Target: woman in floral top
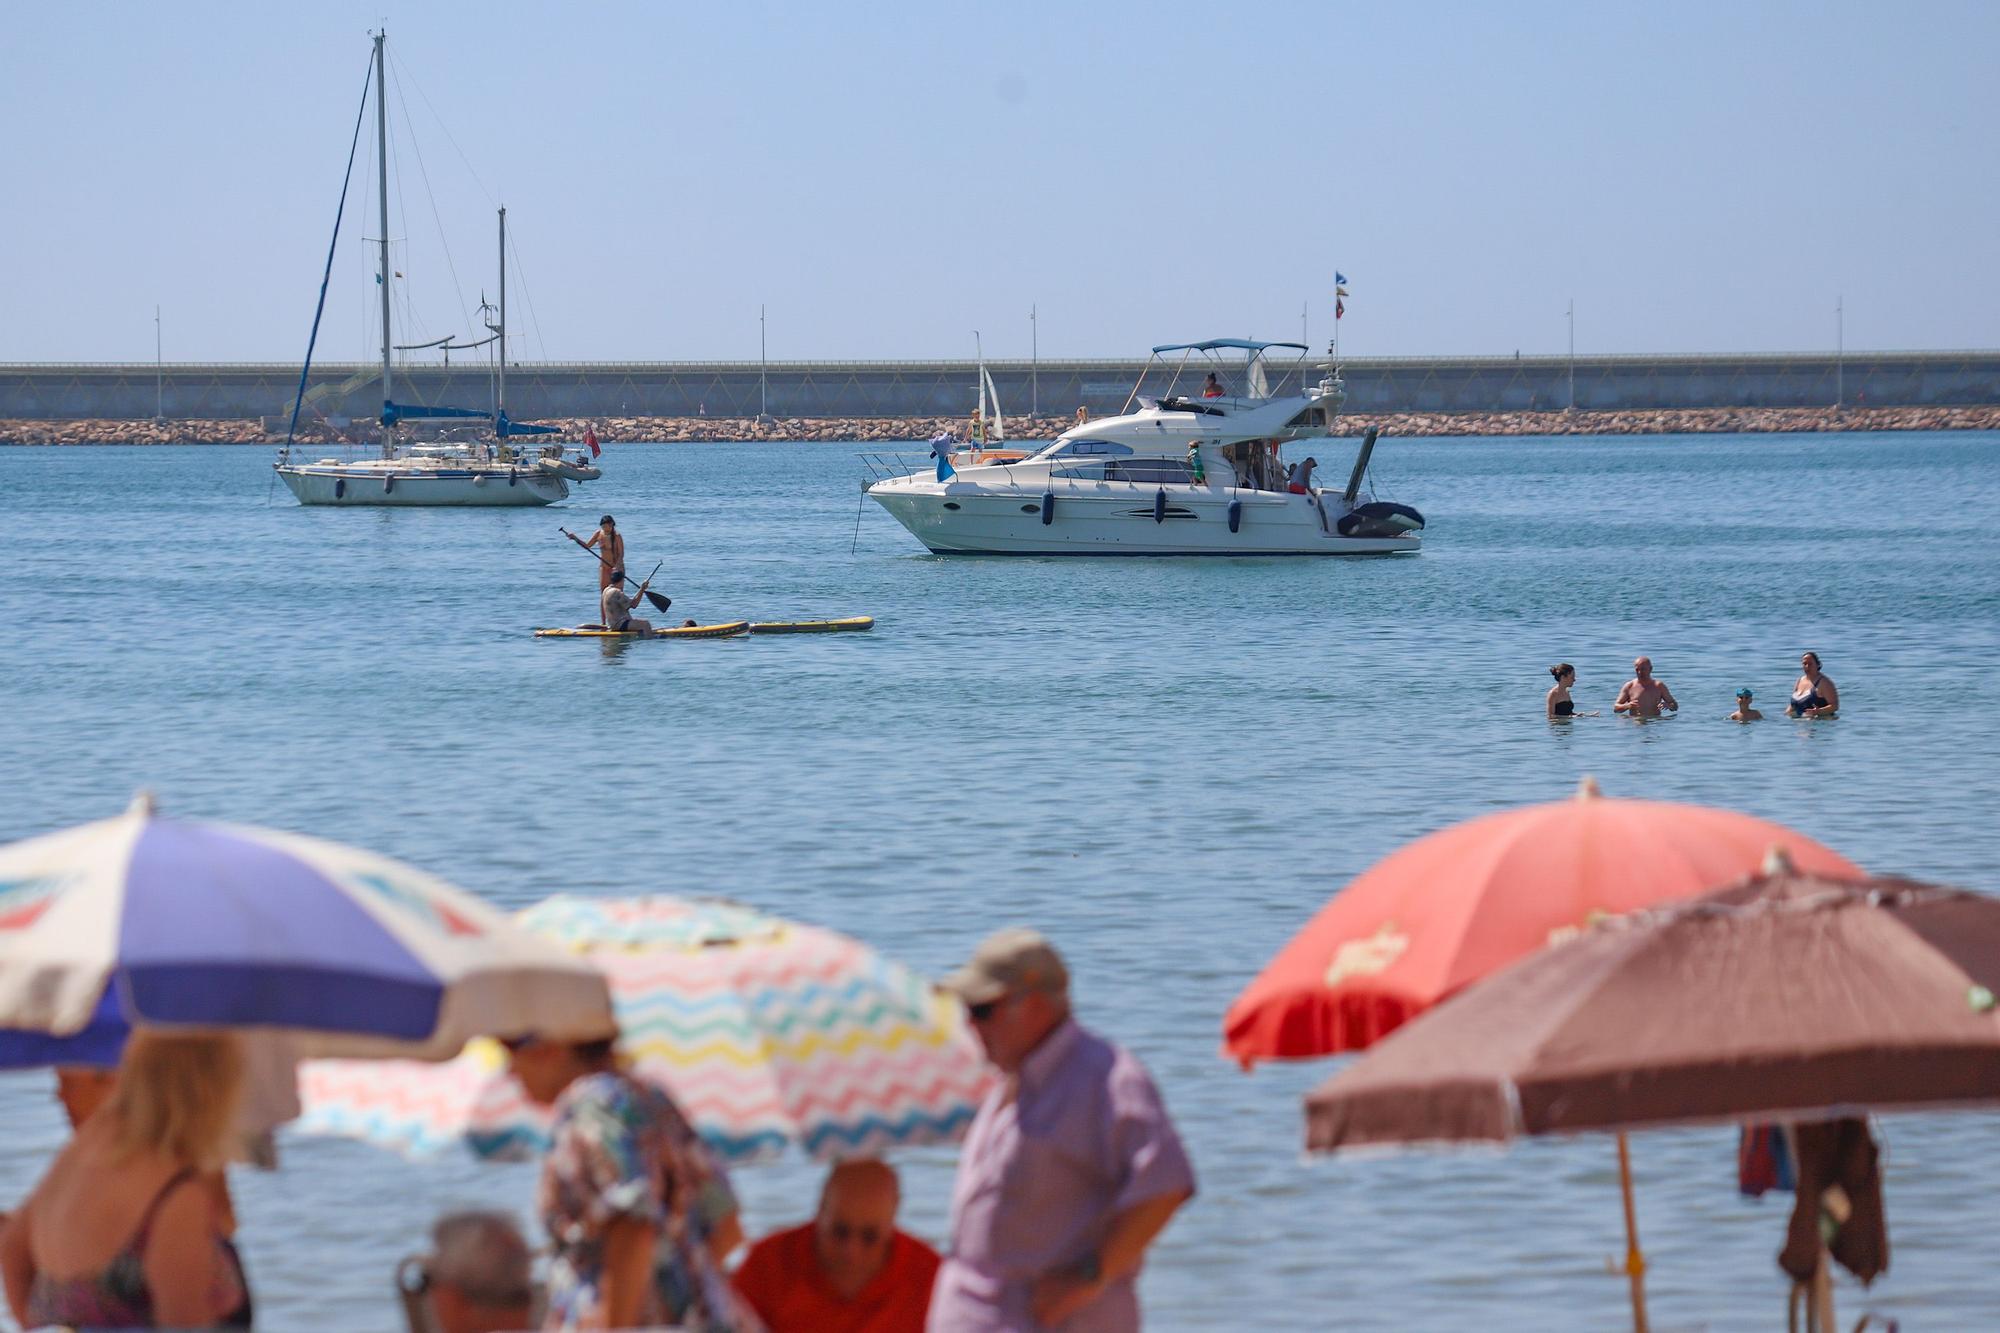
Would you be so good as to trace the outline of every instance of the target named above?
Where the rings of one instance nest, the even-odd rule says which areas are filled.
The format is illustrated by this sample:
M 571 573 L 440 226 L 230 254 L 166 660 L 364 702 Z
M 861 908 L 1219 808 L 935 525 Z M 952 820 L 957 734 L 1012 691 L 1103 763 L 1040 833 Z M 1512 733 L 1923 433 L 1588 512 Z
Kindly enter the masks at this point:
M 613 1040 L 569 1043 L 528 1039 L 508 1041 L 513 1071 L 533 1100 L 554 1106 L 552 1141 L 537 1190 L 536 1207 L 552 1243 L 546 1330 L 612 1329 L 665 1323 L 693 1330 L 755 1330 L 758 1323 L 733 1295 L 718 1262 L 742 1241 L 736 1203 L 722 1168 L 665 1092 L 618 1069 Z

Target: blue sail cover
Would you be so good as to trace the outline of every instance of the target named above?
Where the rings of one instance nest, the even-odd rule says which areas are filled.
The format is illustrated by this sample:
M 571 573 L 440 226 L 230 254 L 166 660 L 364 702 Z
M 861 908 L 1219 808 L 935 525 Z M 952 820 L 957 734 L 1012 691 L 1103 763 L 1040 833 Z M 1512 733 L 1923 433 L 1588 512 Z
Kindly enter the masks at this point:
M 454 419 L 458 418 L 481 419 L 490 419 L 491 414 L 487 411 L 443 406 L 420 406 L 400 405 L 390 401 L 385 401 L 381 417 L 382 425 L 391 426 L 405 420 Z
M 1303 351 L 1311 350 L 1304 344 L 1285 342 L 1264 342 L 1244 339 L 1222 338 L 1193 343 L 1159 345 L 1152 349 L 1154 354 L 1179 350 L 1193 350 L 1204 351 L 1226 349 L 1260 352 L 1270 348 L 1285 348 Z
M 560 428 L 537 424 L 516 422 L 503 411 L 496 419 L 495 427 L 497 436 L 502 439 L 522 435 L 543 435 L 560 433 Z

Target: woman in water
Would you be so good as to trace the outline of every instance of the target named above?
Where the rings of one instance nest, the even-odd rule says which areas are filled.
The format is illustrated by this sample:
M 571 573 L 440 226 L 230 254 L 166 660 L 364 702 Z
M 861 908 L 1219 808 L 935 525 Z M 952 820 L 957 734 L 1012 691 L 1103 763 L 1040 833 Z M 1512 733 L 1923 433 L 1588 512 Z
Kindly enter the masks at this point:
M 1571 664 L 1563 663 L 1548 668 L 1556 683 L 1545 696 L 1546 717 L 1553 719 L 1580 716 L 1596 716 L 1596 712 L 1577 714 L 1570 696 L 1570 689 L 1575 683 L 1575 669 Z
M 1801 656 L 1802 673 L 1795 685 L 1787 710 L 1789 715 L 1795 717 L 1830 718 L 1837 714 L 1839 700 L 1837 689 L 1831 679 L 1822 673 L 1820 659 L 1816 653 L 1808 651 Z

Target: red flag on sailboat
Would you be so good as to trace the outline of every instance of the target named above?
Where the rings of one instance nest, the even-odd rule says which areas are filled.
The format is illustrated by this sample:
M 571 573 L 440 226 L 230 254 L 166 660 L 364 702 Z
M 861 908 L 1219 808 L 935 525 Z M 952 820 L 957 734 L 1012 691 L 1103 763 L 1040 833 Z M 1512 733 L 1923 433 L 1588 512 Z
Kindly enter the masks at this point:
M 1335 318 L 1337 320 L 1344 315 L 1344 303 L 1337 297 L 1336 302 Z
M 588 447 L 593 458 L 601 456 L 601 450 L 593 427 L 587 425 L 584 442 Z

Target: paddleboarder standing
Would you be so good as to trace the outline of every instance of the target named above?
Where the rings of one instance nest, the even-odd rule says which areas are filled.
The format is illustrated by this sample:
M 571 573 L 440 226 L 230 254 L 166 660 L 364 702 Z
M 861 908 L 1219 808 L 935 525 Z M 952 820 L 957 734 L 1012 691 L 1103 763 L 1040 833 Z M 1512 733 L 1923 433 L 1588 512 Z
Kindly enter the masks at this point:
M 622 536 L 617 530 L 613 516 L 607 514 L 602 517 L 598 530 L 582 545 L 599 553 L 600 597 L 605 588 L 613 585 L 621 579 L 625 563 L 625 546 Z

